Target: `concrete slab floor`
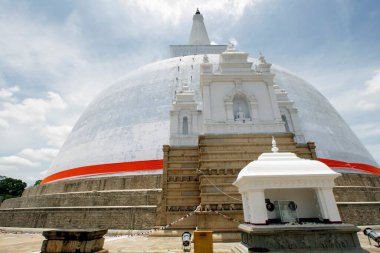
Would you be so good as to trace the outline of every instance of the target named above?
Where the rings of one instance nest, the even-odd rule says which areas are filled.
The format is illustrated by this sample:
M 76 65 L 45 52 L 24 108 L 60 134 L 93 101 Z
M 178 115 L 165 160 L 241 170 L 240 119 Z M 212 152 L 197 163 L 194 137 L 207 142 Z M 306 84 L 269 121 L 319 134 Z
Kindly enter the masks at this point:
M 181 244 L 181 238 L 177 237 L 145 237 L 141 236 L 129 237 L 124 236 L 118 237 L 108 237 L 107 235 L 104 248 L 109 250 L 110 253 L 169 253 L 183 252 Z M 41 234 L 34 234 L 18 232 L 8 232 L 0 231 L 0 253 L 36 253 L 40 251 L 41 245 L 44 239 Z M 234 243 L 214 243 L 214 253 L 227 253 L 239 252 L 236 248 L 244 249 L 238 241 Z M 373 245 L 369 245 L 367 237 L 361 233 L 358 233 L 360 242 L 363 248 L 369 252 L 374 253 L 380 253 L 380 248 L 377 248 Z M 192 253 L 194 248 L 192 244 Z

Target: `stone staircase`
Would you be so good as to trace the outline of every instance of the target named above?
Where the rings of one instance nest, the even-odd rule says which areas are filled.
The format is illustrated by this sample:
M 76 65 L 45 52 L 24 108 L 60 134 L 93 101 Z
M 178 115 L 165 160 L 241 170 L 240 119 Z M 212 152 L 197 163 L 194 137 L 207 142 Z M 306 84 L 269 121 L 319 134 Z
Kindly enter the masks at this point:
M 24 192 L 22 197 L 5 200 L 0 207 L 0 226 L 54 228 L 100 228 L 131 229 L 135 230 L 148 229 L 152 228 L 155 223 L 157 206 L 161 198 L 161 175 L 137 175 L 133 176 L 107 177 L 100 178 L 75 180 L 46 184 L 28 188 Z
M 197 172 L 199 160 L 198 149 L 197 147 L 182 147 L 172 148 L 168 146 L 164 146 L 164 164 L 163 187 L 163 192 L 161 204 L 157 211 L 157 225 L 165 225 L 177 220 L 195 209 L 200 203 L 199 181 Z M 171 229 L 195 229 L 197 223 L 194 215 L 172 226 Z
M 225 241 L 232 241 L 237 240 L 239 236 L 237 228 L 238 224 L 234 219 L 239 221 L 243 220 L 241 196 L 238 192 L 236 187 L 232 185 L 241 169 L 264 152 L 270 152 L 271 147 L 272 135 L 266 134 L 248 134 L 246 135 L 211 135 L 199 136 L 199 147 L 176 147 L 164 146 L 163 198 L 158 211 L 157 225 L 165 225 L 177 220 L 191 212 L 200 205 L 203 212 L 198 212 L 194 215 L 175 224 L 169 230 L 156 234 L 167 235 L 179 234 L 181 231 L 195 229 L 209 229 L 214 231 L 214 239 Z M 287 151 L 297 153 L 300 157 L 309 158 L 315 157 L 314 144 L 298 145 L 293 141 L 293 134 L 284 133 L 275 135 L 278 146 L 281 151 Z
M 200 136 L 199 143 L 199 175 L 200 203 L 203 210 L 208 210 L 217 211 L 235 220 L 242 221 L 243 219 L 241 196 L 236 187 L 232 185 L 241 169 L 245 167 L 250 162 L 257 159 L 263 152 L 270 152 L 271 147 L 272 135 L 264 134 L 246 135 L 210 135 Z M 238 222 L 230 220 L 213 212 L 198 215 L 198 229 L 209 229 L 217 232 L 226 233 L 237 233 Z M 281 152 L 293 152 L 302 157 L 311 159 L 313 155 L 309 149 L 314 147 L 313 143 L 303 146 L 297 146 L 293 139 L 293 134 L 279 134 L 274 136 Z

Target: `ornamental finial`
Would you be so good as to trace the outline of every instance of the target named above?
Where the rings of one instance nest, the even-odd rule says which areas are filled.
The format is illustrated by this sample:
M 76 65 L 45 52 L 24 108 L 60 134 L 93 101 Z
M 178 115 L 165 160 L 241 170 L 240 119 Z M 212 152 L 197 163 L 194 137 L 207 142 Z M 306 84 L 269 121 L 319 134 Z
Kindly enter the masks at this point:
M 272 137 L 272 147 L 271 151 L 274 153 L 277 153 L 279 150 L 276 145 L 276 142 L 273 136 Z
M 227 46 L 227 51 L 236 51 L 236 49 L 235 44 L 231 41 L 230 41 Z

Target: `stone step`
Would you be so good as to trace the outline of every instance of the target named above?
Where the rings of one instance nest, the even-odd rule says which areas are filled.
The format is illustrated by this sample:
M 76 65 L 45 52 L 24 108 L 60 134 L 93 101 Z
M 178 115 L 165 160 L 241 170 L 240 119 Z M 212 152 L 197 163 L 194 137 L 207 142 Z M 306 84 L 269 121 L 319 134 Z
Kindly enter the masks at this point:
M 197 156 L 186 157 L 184 156 L 176 156 L 174 157 L 169 157 L 168 163 L 169 161 L 169 163 L 180 162 L 187 162 L 198 161 L 199 159 L 199 157 Z
M 172 148 L 168 153 L 168 157 L 173 157 L 182 156 L 186 157 L 197 156 L 198 154 L 198 148 L 193 150 L 179 150 L 176 148 Z
M 198 149 L 192 150 L 194 152 L 176 152 L 179 150 L 174 149 L 170 151 L 169 150 L 169 155 L 167 156 L 172 157 L 191 157 L 198 156 Z
M 191 176 L 197 175 L 197 169 L 195 168 L 179 168 L 181 169 L 175 168 L 168 168 L 167 173 L 168 171 L 168 176 L 174 175 L 178 175 Z
M 272 139 L 272 135 L 268 134 L 240 134 L 236 135 L 232 134 L 227 134 L 229 135 L 208 135 L 200 136 L 199 140 L 200 144 L 207 143 L 232 143 L 236 142 L 243 143 L 260 143 L 260 144 L 265 146 L 266 144 L 271 145 Z M 293 134 L 289 133 L 290 134 L 282 134 L 280 135 L 274 134 L 277 143 L 285 143 L 283 142 L 293 143 Z
M 167 197 L 171 196 L 175 197 L 180 196 L 184 197 L 193 196 L 199 196 L 200 192 L 200 190 L 198 189 L 179 189 L 181 190 L 175 189 L 168 189 Z
M 202 193 L 200 194 L 201 198 L 201 203 L 204 204 L 220 204 L 237 203 L 241 203 L 241 194 L 237 192 L 227 193 L 218 192 L 216 193 Z
M 342 220 L 347 223 L 358 225 L 365 225 L 380 224 L 380 201 L 376 201 L 374 202 L 337 202 L 338 207 Z
M 137 206 L 140 205 L 157 205 L 161 197 L 162 189 L 147 189 L 143 190 L 123 190 L 101 191 L 72 192 L 68 193 L 47 194 L 39 196 L 34 196 L 14 198 L 5 200 L 1 205 L 0 209 L 9 208 L 18 208 L 41 207 L 64 207 L 87 206 L 129 206 L 132 204 Z
M 338 186 L 333 189 L 336 201 L 339 202 L 373 202 L 380 201 L 380 187 L 374 187 L 354 186 Z
M 177 190 L 184 189 L 199 189 L 199 182 L 183 181 L 185 182 L 170 182 L 172 183 L 168 184 L 167 189 L 179 189 Z
M 239 170 L 243 168 L 252 161 L 250 160 L 237 160 L 233 161 L 207 161 L 201 162 L 199 167 L 200 167 L 201 170 L 215 169 L 219 170 L 220 169 L 229 169 L 234 168 L 238 169 L 239 167 Z
M 267 147 L 262 145 L 263 144 L 255 143 L 245 143 L 247 142 L 241 143 L 237 142 L 234 142 L 230 143 L 209 143 L 199 144 L 200 148 L 209 147 L 233 147 L 237 146 L 246 147 L 256 148 L 259 150 L 264 150 L 270 152 L 271 148 L 271 146 Z M 276 147 L 281 147 L 284 149 L 296 150 L 295 148 L 295 144 L 293 143 L 281 143 L 276 145 L 278 146 Z
M 198 161 L 203 164 L 204 163 L 215 163 L 224 162 L 222 163 L 235 162 L 239 163 L 242 162 L 246 162 L 244 163 L 249 162 L 253 160 L 247 159 L 231 159 L 225 158 L 223 159 L 202 159 Z
M 376 187 L 380 187 L 380 177 L 379 175 L 361 174 L 342 174 L 341 176 L 336 179 L 335 180 L 336 185 L 339 186 L 363 186 Z
M 201 161 L 206 160 L 224 159 L 228 160 L 235 159 L 242 159 L 252 161 L 257 159 L 261 153 L 259 152 L 250 152 L 246 151 L 244 152 L 234 151 L 233 153 L 224 151 L 217 151 L 215 152 L 210 152 L 204 153 L 200 156 L 199 160 Z
M 236 180 L 237 176 L 238 175 L 200 175 L 199 178 L 201 186 L 204 184 L 206 185 L 211 184 L 215 184 L 215 185 L 227 183 L 228 185 L 228 183 L 232 185 L 232 183 Z
M 190 206 L 194 205 L 197 206 L 200 202 L 200 196 L 167 196 L 166 198 L 166 202 L 167 206 Z
M 189 169 L 197 169 L 199 165 L 198 161 L 193 161 L 187 162 L 181 161 L 183 162 L 177 161 L 175 162 L 168 162 L 168 169 L 180 169 L 184 168 Z
M 230 183 L 221 183 L 217 184 L 202 184 L 200 187 L 202 192 L 205 193 L 217 193 L 221 191 L 228 193 L 238 193 L 238 188 L 234 186 Z

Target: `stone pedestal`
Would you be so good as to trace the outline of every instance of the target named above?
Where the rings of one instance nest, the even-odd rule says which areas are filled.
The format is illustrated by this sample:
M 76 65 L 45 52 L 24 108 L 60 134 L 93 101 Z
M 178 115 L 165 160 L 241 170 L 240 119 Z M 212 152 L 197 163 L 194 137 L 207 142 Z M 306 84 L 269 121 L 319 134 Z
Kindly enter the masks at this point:
M 248 224 L 242 224 L 238 226 L 241 233 L 243 246 L 244 245 L 249 248 L 256 247 L 269 249 L 272 252 L 366 252 L 361 247 L 357 235 L 359 228 L 350 224 L 321 224 L 299 225 L 265 225 L 261 226 Z
M 104 240 L 103 236 L 107 233 L 107 230 L 91 230 L 69 229 L 64 230 L 56 230 L 44 231 L 43 236 L 47 239 L 43 241 L 41 253 L 59 253 L 63 252 L 68 253 L 108 253 L 108 250 L 103 250 Z

